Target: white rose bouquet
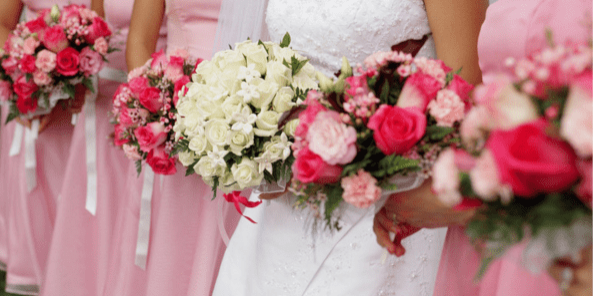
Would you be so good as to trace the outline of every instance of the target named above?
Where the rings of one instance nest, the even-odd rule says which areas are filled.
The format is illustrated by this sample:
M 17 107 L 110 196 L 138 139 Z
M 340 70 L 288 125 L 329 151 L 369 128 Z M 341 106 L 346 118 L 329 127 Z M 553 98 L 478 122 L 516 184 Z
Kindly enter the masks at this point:
M 254 42 L 250 40 L 236 44 L 236 48 L 216 53 L 211 61 L 204 61 L 197 68 L 191 82 L 186 85 L 187 93 L 180 92 L 177 119 L 174 129 L 178 143 L 173 151 L 179 155 L 179 160 L 187 169 L 186 175 L 195 173 L 201 176 L 205 182 L 211 186 L 214 192 L 219 188 L 226 192 L 241 190 L 250 187 L 262 189 L 263 185 L 276 183 L 283 187 L 291 172 L 291 166 L 294 161 L 291 150 L 295 122 L 289 122 L 282 130 L 277 126 L 282 113 L 289 111 L 307 97 L 308 90 L 317 89 L 316 72 L 307 59 L 288 47 L 290 43 L 290 37 L 287 33 L 280 44 L 269 42 Z

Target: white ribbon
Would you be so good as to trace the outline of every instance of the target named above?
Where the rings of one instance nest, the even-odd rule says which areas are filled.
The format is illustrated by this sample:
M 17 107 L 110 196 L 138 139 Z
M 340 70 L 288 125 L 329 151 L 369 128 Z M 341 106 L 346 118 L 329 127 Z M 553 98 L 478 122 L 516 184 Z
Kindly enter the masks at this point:
M 16 124 L 13 136 L 13 140 L 9 151 L 9 156 L 15 156 L 19 154 L 21 149 L 21 145 L 23 137 L 25 131 L 24 127 L 20 124 Z
M 40 123 L 38 119 L 34 119 L 31 124 L 31 129 L 26 129 L 25 134 L 25 168 L 26 184 L 27 192 L 31 192 L 37 185 L 36 180 L 36 164 L 35 143 L 38 136 L 39 128 Z
M 141 196 L 141 200 L 139 220 L 137 241 L 135 255 L 135 264 L 139 267 L 144 270 L 146 269 L 147 258 L 148 254 L 150 233 L 151 215 L 151 208 L 154 180 L 154 173 L 149 166 L 145 166 L 144 171 L 144 176 Z

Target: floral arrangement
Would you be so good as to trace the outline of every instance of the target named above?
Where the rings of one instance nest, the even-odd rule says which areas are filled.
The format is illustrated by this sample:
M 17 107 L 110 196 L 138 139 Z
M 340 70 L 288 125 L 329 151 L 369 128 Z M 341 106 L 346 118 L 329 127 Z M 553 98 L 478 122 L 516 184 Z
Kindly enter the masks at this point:
M 466 229 L 468 236 L 482 249 L 483 259 L 478 277 L 484 274 L 489 263 L 514 245 L 526 246 L 523 252 L 523 263 L 534 272 L 544 270 L 551 260 L 571 254 L 591 243 L 591 163 L 593 136 L 591 117 L 593 110 L 592 85 L 592 52 L 590 46 L 574 45 L 552 46 L 527 58 L 516 61 L 510 58 L 507 62 L 513 73 L 512 77 L 502 76 L 493 82 L 476 88 L 474 98 L 477 104 L 467 116 L 460 129 L 464 149 L 452 149 L 442 152 L 434 167 L 433 189 L 444 203 L 461 208 L 480 206 L 478 214 Z
M 314 67 L 301 55 L 289 48 L 290 37 L 287 33 L 280 44 L 269 42 L 254 42 L 250 40 L 236 44 L 236 48 L 216 53 L 211 61 L 205 61 L 200 64 L 192 78 L 192 82 L 187 84 L 188 92 L 180 98 L 177 119 L 174 129 L 179 142 L 177 151 L 182 164 L 187 167 L 187 174 L 197 173 L 216 192 L 217 187 L 228 193 L 250 187 L 257 187 L 263 184 L 281 184 L 288 180 L 293 159 L 290 148 L 293 131 L 290 126 L 279 130 L 278 123 L 282 113 L 291 110 L 297 103 L 305 98 L 308 90 L 318 88 Z
M 190 76 L 202 60 L 192 61 L 185 50 L 174 51 L 168 58 L 162 50 L 152 55 L 152 59 L 148 60 L 144 66 L 132 70 L 128 76 L 128 83 L 120 85 L 113 98 L 114 145 L 121 147 L 128 158 L 136 162 L 136 167 L 139 175 L 142 167 L 142 160 L 145 160 L 155 173 L 165 175 L 171 175 L 176 173 L 176 157 L 171 155 L 175 142 L 175 135 L 173 128 L 175 123 L 180 91 L 187 91 L 183 86 L 190 81 Z
M 7 100 L 10 106 L 7 122 L 19 116 L 26 116 L 30 117 L 49 113 L 59 100 L 74 99 L 75 91 L 75 85 L 82 83 L 89 91 L 95 92 L 91 78 L 103 68 L 106 55 L 116 49 L 110 48 L 108 42 L 111 32 L 106 22 L 93 11 L 83 6 L 75 5 L 69 5 L 60 10 L 57 5 L 42 11 L 36 19 L 26 22 L 19 23 L 16 28 L 9 36 L 0 59 L 4 74 L 1 78 L 0 91 L 10 95 L 2 96 L 2 100 Z
M 321 92 L 311 91 L 298 114 L 299 122 L 295 132 L 295 142 L 292 147 L 296 159 L 293 168 L 294 175 L 291 189 L 298 197 L 297 206 L 311 209 L 316 222 L 325 219 L 325 227 L 340 230 L 339 217 L 335 212 L 343 201 L 360 208 L 366 208 L 379 200 L 383 194 L 409 188 L 398 188 L 399 180 L 412 178 L 419 181 L 416 186 L 429 177 L 434 161 L 441 150 L 445 147 L 459 144 L 458 128 L 471 105 L 468 96 L 473 87 L 453 72 L 442 61 L 413 56 L 399 51 L 374 53 L 364 61 L 366 69 L 358 66 L 355 76 L 347 60 L 343 58 L 343 65 L 337 80 L 333 81 L 323 75 L 319 76 Z

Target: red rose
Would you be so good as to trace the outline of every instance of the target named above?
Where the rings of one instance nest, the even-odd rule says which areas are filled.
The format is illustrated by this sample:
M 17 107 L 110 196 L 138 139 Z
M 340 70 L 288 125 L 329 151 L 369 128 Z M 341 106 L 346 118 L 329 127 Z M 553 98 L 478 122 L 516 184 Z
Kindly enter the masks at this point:
M 582 160 L 578 160 L 577 167 L 581 175 L 581 181 L 578 187 L 576 192 L 578 197 L 590 208 L 592 207 L 592 185 L 593 181 L 592 176 L 592 161 L 590 160 L 586 161 Z
M 500 177 L 501 183 L 510 185 L 515 195 L 523 197 L 531 197 L 539 193 L 558 192 L 568 188 L 576 182 L 579 176 L 576 166 L 576 156 L 570 145 L 563 141 L 549 137 L 546 133 L 547 123 L 543 118 L 517 127 L 509 131 L 497 130 L 492 132 L 486 144 L 496 163 Z
M 125 128 L 120 124 L 116 124 L 114 127 L 114 142 L 116 146 L 121 146 L 129 142 L 129 140 L 128 138 L 124 136 L 125 132 Z
M 402 154 L 406 152 L 418 142 L 424 135 L 426 127 L 426 116 L 416 108 L 401 108 L 397 106 L 382 105 L 369 120 L 367 127 L 375 132 L 373 136 L 378 148 L 386 155 L 397 154 Z
M 134 135 L 136 136 L 141 151 L 148 152 L 153 149 L 165 142 L 167 138 L 167 134 L 164 127 L 161 123 L 157 122 L 153 122 L 143 126 L 139 127 L 134 130 Z
M 323 161 L 321 157 L 310 151 L 308 147 L 306 147 L 299 151 L 293 166 L 293 169 L 296 179 L 303 183 L 309 183 L 326 184 L 338 182 L 343 169 L 340 165 L 330 165 Z
M 24 54 L 19 63 L 19 68 L 25 73 L 34 73 L 36 69 L 35 63 L 36 61 L 35 57 L 28 55 Z
M 137 77 L 132 79 L 131 79 L 128 84 L 130 89 L 134 94 L 138 95 L 143 91 L 150 86 L 149 83 L 148 79 L 144 77 Z
M 89 32 L 87 36 L 85 38 L 90 44 L 94 44 L 96 39 L 100 38 L 101 37 L 107 37 L 111 35 L 112 33 L 109 28 L 109 27 L 105 21 L 99 17 L 95 17 L 92 24 L 88 27 Z
M 181 89 L 188 83 L 190 82 L 190 77 L 188 76 L 183 76 L 183 77 L 176 81 L 174 85 L 174 95 L 173 102 L 176 107 L 177 105 L 177 103 L 179 99 L 179 95 L 178 94 Z M 183 94 L 184 95 L 187 93 L 188 89 L 189 88 L 185 88 L 185 90 Z
M 67 48 L 69 44 L 63 27 L 59 25 L 55 25 L 45 30 L 42 40 L 41 40 L 46 48 L 53 52 L 57 53 Z
M 9 75 L 13 73 L 17 69 L 18 63 L 18 61 L 13 57 L 9 57 L 7 58 L 2 60 L 1 64 L 4 69 Z
M 42 16 L 39 17 L 26 23 L 25 24 L 25 25 L 29 30 L 32 33 L 36 33 L 40 36 L 42 36 L 44 31 L 49 27 Z
M 469 94 L 473 90 L 474 86 L 465 81 L 464 79 L 459 76 L 455 74 L 447 87 L 447 89 L 454 91 L 457 95 L 461 98 L 465 105 L 465 111 L 467 112 L 471 108 L 471 104 Z
M 161 97 L 161 92 L 158 88 L 154 87 L 150 87 L 145 89 L 140 93 L 139 100 L 142 105 L 152 113 L 156 113 L 163 105 L 163 101 Z
M 16 103 L 17 109 L 18 109 L 20 113 L 24 114 L 35 112 L 35 111 L 37 107 L 37 100 L 32 98 L 31 96 L 21 97 L 20 95 L 17 99 Z
M 397 102 L 397 106 L 402 108 L 413 107 L 419 108 L 421 112 L 425 111 L 429 101 L 435 98 L 437 93 L 441 88 L 440 82 L 430 75 L 418 72 L 413 74 L 407 78 Z
M 56 71 L 61 74 L 65 76 L 73 76 L 77 74 L 79 70 L 79 66 L 80 60 L 78 51 L 71 47 L 69 47 L 57 53 L 56 62 Z
M 176 166 L 175 168 L 176 159 L 170 157 L 165 151 L 163 146 L 159 146 L 148 153 L 146 161 L 156 174 L 168 175 L 172 175 L 176 173 Z
M 13 85 L 14 92 L 20 97 L 30 97 L 34 92 L 38 90 L 38 86 L 34 83 L 33 79 L 27 80 L 25 76 L 20 76 L 15 82 Z

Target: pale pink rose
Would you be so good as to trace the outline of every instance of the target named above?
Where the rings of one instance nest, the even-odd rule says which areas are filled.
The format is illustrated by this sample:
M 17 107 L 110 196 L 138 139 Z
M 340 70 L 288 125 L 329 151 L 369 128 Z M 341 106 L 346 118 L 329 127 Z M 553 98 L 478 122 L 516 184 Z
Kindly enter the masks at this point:
M 33 37 L 28 37 L 30 38 L 25 39 L 23 46 L 23 53 L 28 55 L 32 55 L 34 54 L 36 49 L 40 44 L 40 43 L 37 39 Z
M 156 69 L 157 71 L 161 71 L 163 67 L 167 64 L 167 58 L 164 51 L 162 49 L 158 52 L 151 54 L 152 60 L 148 60 L 150 61 L 150 68 L 152 69 Z
M 189 53 L 187 50 L 183 49 L 181 49 L 177 48 L 171 52 L 169 56 L 171 57 L 175 57 L 174 56 L 182 58 L 184 60 L 188 58 L 189 58 Z
M 87 77 L 97 74 L 101 70 L 103 66 L 103 59 L 101 55 L 96 51 L 92 50 L 88 47 L 85 47 L 80 54 L 80 71 Z
M 108 43 L 105 39 L 104 37 L 99 37 L 96 41 L 95 39 L 94 49 L 100 54 L 104 56 L 107 54 L 109 47 Z
M 305 110 L 299 114 L 299 123 L 295 131 L 295 136 L 305 138 L 308 132 L 309 127 L 314 121 L 318 113 L 327 110 L 323 105 L 318 102 L 321 97 L 321 93 L 313 90 L 309 91 L 306 99 L 304 103 L 307 105 Z
M 454 160 L 456 168 L 461 171 L 468 172 L 475 167 L 476 163 L 476 159 L 470 154 L 466 151 L 461 149 L 455 149 L 455 153 Z
M 131 145 L 127 144 L 124 144 L 123 147 L 124 152 L 127 158 L 133 161 L 141 160 L 142 158 L 136 146 Z
M 0 101 L 5 101 L 9 100 L 13 93 L 11 83 L 5 80 L 0 80 Z
M 459 121 L 464 118 L 465 105 L 459 96 L 453 91 L 446 89 L 438 91 L 436 100 L 431 100 L 427 107 L 431 116 L 435 118 L 438 126 L 452 127 L 455 122 Z
M 402 108 L 413 107 L 419 108 L 421 112 L 424 112 L 429 102 L 436 97 L 437 92 L 442 88 L 441 83 L 433 77 L 429 75 L 421 73 L 416 73 L 409 76 L 406 80 L 397 102 L 397 106 Z
M 142 66 L 134 69 L 128 73 L 128 81 L 131 81 L 132 79 L 140 77 L 147 69 L 147 67 L 146 66 Z
M 84 20 L 88 21 L 92 21 L 95 17 L 98 17 L 98 14 L 94 11 L 87 8 L 81 8 L 79 11 L 80 17 Z
M 484 142 L 485 133 L 488 129 L 489 119 L 489 114 L 487 110 L 484 106 L 479 105 L 472 108 L 466 116 L 462 122 L 460 128 L 460 134 L 462 139 L 465 144 L 472 147 L 474 142 Z
M 46 49 L 40 51 L 37 55 L 37 60 L 36 58 L 35 66 L 42 71 L 46 73 L 48 73 L 54 70 L 56 65 L 56 54 L 48 50 L 44 50 Z
M 165 127 L 161 123 L 157 122 L 153 122 L 143 126 L 139 127 L 134 130 L 134 134 L 136 137 L 141 150 L 145 152 L 148 152 L 159 145 L 165 142 L 167 135 L 165 131 Z
M 360 208 L 367 208 L 381 198 L 381 190 L 377 185 L 377 180 L 369 173 L 361 169 L 355 175 L 343 178 L 341 181 L 341 186 L 344 190 L 342 197 L 346 202 Z
M 176 56 L 171 56 L 168 63 L 167 63 L 164 74 L 166 78 L 167 78 L 172 81 L 176 81 L 182 77 L 184 76 L 183 69 L 184 62 L 183 58 Z
M 460 203 L 462 199 L 461 193 L 459 191 L 460 181 L 458 175 L 458 170 L 455 164 L 455 151 L 452 149 L 447 149 L 440 154 L 433 167 L 433 171 L 432 188 L 441 202 L 446 205 L 452 207 Z
M 579 156 L 583 158 L 591 157 L 593 150 L 593 123 L 591 119 L 593 112 L 593 102 L 591 86 L 591 72 L 589 71 L 571 85 L 561 121 L 560 128 L 560 135 L 569 142 Z
M 341 164 L 342 165 L 350 163 L 355 157 L 357 153 L 356 143 L 357 137 L 356 131 L 353 127 L 343 124 L 338 113 L 334 111 L 319 112 L 314 121 L 309 128 L 306 139 L 308 140 L 310 150 L 318 155 L 327 163 L 331 165 Z
M 486 201 L 493 201 L 498 195 L 502 186 L 499 177 L 496 164 L 491 154 L 488 150 L 484 150 L 477 159 L 474 168 L 469 173 L 473 190 L 482 199 Z
M 33 79 L 36 85 L 42 86 L 49 85 L 52 81 L 51 77 L 46 73 L 42 71 L 37 70 L 33 75 Z

